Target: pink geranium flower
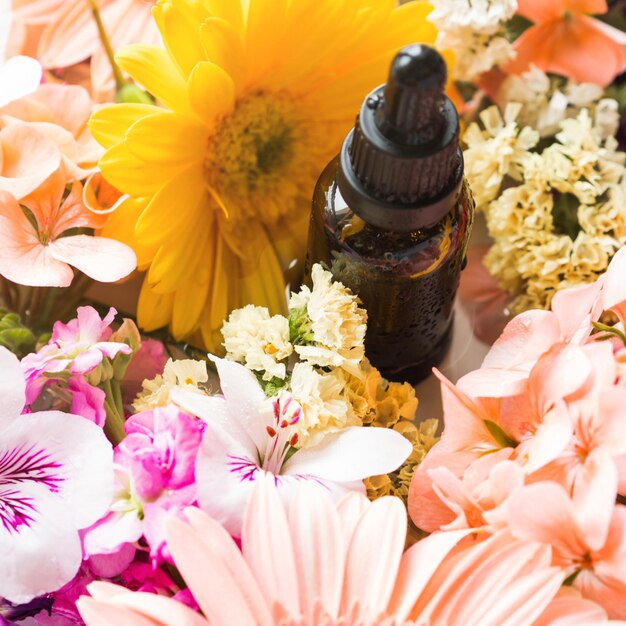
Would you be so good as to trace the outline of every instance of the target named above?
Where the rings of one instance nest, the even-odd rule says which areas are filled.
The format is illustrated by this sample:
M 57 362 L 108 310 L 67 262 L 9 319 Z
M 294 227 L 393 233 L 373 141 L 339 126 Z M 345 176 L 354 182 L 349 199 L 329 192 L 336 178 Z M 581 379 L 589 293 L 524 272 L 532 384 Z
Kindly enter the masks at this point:
M 136 593 L 105 583 L 94 583 L 88 587 L 92 597 L 82 597 L 77 605 L 88 626 L 140 625 L 179 626 L 273 625 L 334 626 L 345 624 L 364 626 L 398 626 L 409 623 L 460 626 L 477 623 L 482 626 L 529 625 L 549 608 L 563 580 L 557 568 L 549 567 L 550 549 L 537 543 L 518 541 L 503 533 L 463 549 L 457 545 L 469 531 L 442 532 L 422 540 L 403 554 L 406 531 L 406 515 L 401 500 L 389 496 L 370 503 L 363 495 L 351 493 L 336 506 L 326 490 L 305 480 L 297 485 L 290 507 L 285 507 L 273 477 L 264 475 L 255 481 L 245 515 L 241 550 L 217 522 L 195 508 L 185 512 L 189 521 L 171 520 L 168 527 L 168 541 L 174 560 L 199 605 L 204 617 L 169 599 L 146 593 Z
M 93 138 L 87 127 L 87 122 L 92 112 L 93 104 L 88 92 L 82 87 L 74 85 L 44 84 L 31 93 L 0 107 L 0 128 L 8 125 L 25 123 L 55 144 L 61 153 L 66 175 L 69 180 L 85 178 L 92 171 L 104 151 Z
M 579 589 L 584 596 L 601 604 L 612 618 L 626 619 L 626 507 L 619 505 L 614 506 L 616 478 L 605 474 L 593 482 L 593 491 L 587 492 L 580 497 L 571 499 L 561 485 L 551 482 L 542 482 L 530 485 L 521 490 L 514 496 L 510 510 L 510 528 L 515 535 L 526 540 L 539 541 L 552 546 L 553 564 L 561 568 L 567 576 L 575 576 L 572 584 Z
M 112 307 L 102 320 L 94 307 L 78 307 L 77 317 L 66 324 L 56 321 L 50 341 L 36 353 L 29 354 L 22 359 L 22 365 L 27 382 L 27 403 L 30 404 L 36 399 L 47 380 L 66 371 L 70 375 L 87 375 L 97 368 L 105 359 L 114 359 L 117 354 L 129 355 L 132 351 L 131 347 L 125 343 L 108 341 L 112 333 L 110 326 L 117 312 Z
M 37 596 L 54 591 L 69 582 L 77 572 L 83 558 L 78 530 L 91 525 L 106 512 L 112 497 L 112 450 L 101 429 L 82 417 L 56 411 L 50 411 L 21 415 L 25 399 L 25 384 L 18 360 L 4 348 L 0 349 L 0 493 L 0 596 L 14 603 L 24 603 Z
M 75 267 L 90 277 L 101 282 L 114 282 L 128 275 L 136 266 L 136 256 L 130 247 L 112 239 L 84 234 L 71 234 L 74 229 L 95 229 L 101 224 L 99 218 L 89 211 L 82 202 L 82 184 L 75 182 L 69 195 L 64 200 L 65 178 L 58 170 L 36 190 L 21 200 L 21 205 L 10 195 L 0 191 L 0 274 L 13 282 L 24 285 L 65 287 L 70 285 L 74 276 L 71 267 Z
M 65 2 L 57 0 L 13 0 L 13 10 L 17 21 L 23 21 L 27 27 L 45 23 L 39 44 L 37 55 L 45 68 L 51 69 L 71 66 L 91 57 L 91 73 L 94 90 L 98 92 L 108 92 L 114 88 L 112 71 L 101 42 L 90 7 L 89 2 Z M 105 0 L 98 3 L 103 24 L 113 50 L 118 50 L 123 45 L 140 42 L 150 44 L 159 44 L 161 40 L 151 12 L 154 1 L 120 0 Z
M 127 436 L 115 450 L 115 461 L 117 468 L 117 489 L 111 511 L 85 534 L 84 545 L 88 554 L 114 553 L 126 544 L 136 542 L 143 534 L 150 545 L 150 552 L 154 562 L 159 562 L 168 557 L 165 545 L 165 518 L 170 515 L 182 515 L 182 510 L 196 502 L 195 464 L 205 424 L 201 421 L 181 412 L 173 406 L 138 413 L 130 417 L 126 423 Z

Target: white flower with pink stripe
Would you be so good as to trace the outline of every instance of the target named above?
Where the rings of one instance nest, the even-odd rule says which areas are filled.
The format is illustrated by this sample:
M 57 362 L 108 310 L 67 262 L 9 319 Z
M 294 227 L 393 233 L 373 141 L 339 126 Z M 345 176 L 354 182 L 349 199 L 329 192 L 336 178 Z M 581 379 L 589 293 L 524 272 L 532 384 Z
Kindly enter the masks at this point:
M 0 596 L 14 603 L 24 603 L 37 596 L 54 591 L 70 581 L 78 570 L 82 560 L 82 550 L 78 530 L 91 525 L 105 514 L 112 497 L 113 477 L 112 448 L 100 428 L 85 418 L 56 411 L 49 411 L 20 415 L 25 403 L 25 381 L 19 362 L 15 356 L 4 348 L 0 349 Z

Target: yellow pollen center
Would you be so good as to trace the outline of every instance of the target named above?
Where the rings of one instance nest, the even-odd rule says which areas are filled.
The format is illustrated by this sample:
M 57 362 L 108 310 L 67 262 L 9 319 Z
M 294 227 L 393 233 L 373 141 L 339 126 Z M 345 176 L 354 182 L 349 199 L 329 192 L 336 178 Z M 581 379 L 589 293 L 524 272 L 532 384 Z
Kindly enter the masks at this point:
M 264 348 L 264 352 L 269 355 L 273 355 L 277 353 L 278 349 L 271 343 L 267 344 L 266 344 Z
M 204 167 L 207 182 L 224 203 L 229 219 L 237 221 L 249 218 L 261 219 L 265 223 L 275 223 L 279 218 L 293 210 L 301 195 L 310 196 L 311 188 L 302 189 L 301 183 L 311 176 L 310 150 L 312 135 L 306 114 L 291 96 L 284 94 L 259 92 L 241 98 L 236 104 L 233 112 L 224 118 L 209 141 Z
M 190 385 L 194 384 L 193 383 L 193 380 L 189 377 L 188 376 L 185 380 L 185 384 Z

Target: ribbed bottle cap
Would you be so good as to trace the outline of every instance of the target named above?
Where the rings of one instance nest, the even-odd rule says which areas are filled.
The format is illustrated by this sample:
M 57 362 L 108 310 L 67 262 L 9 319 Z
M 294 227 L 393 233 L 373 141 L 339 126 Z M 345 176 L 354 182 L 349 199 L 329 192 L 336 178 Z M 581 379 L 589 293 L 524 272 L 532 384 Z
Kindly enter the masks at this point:
M 387 83 L 373 91 L 364 101 L 354 129 L 347 137 L 342 149 L 338 175 L 339 190 L 350 207 L 368 222 L 384 228 L 408 230 L 411 223 L 417 228 L 433 225 L 449 211 L 456 201 L 462 178 L 462 157 L 459 148 L 459 124 L 457 111 L 444 93 L 447 75 L 445 62 L 439 53 L 429 46 L 414 44 L 401 49 L 392 62 Z M 401 210 L 412 211 L 413 215 L 396 215 Z

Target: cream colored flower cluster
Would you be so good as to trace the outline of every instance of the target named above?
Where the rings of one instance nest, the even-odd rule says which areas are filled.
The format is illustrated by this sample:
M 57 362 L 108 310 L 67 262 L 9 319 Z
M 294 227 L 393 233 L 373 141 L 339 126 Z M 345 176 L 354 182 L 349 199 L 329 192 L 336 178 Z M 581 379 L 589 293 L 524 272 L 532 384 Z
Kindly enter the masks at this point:
M 470 81 L 483 73 L 506 63 L 514 54 L 510 43 L 505 35 L 504 23 L 513 17 L 517 9 L 517 0 L 431 0 L 434 8 L 428 19 L 434 23 L 439 32 L 437 43 L 438 47 L 452 50 L 456 54 L 455 76 L 463 81 Z
M 606 132 L 605 120 L 595 108 L 595 116 L 586 108 L 581 109 L 576 117 L 561 120 L 554 140 L 541 150 L 538 145 L 540 137 L 536 130 L 517 123 L 523 108 L 521 104 L 507 104 L 503 116 L 497 107 L 491 107 L 480 114 L 481 125 L 471 124 L 465 132 L 467 175 L 479 207 L 485 214 L 488 228 L 494 244 L 484 259 L 485 265 L 497 279 L 501 287 L 513 296 L 512 311 L 517 312 L 531 308 L 547 308 L 555 291 L 594 281 L 606 268 L 612 256 L 626 241 L 626 181 L 625 154 L 618 150 L 615 138 Z
M 565 119 L 577 117 L 582 108 L 588 108 L 594 120 L 594 127 L 603 139 L 616 133 L 619 122 L 618 102 L 614 99 L 605 97 L 604 89 L 598 85 L 590 83 L 580 83 L 574 80 L 547 74 L 534 65 L 529 70 L 519 75 L 509 74 L 500 86 L 496 98 L 496 103 L 503 109 L 507 103 L 515 102 L 523 105 L 517 118 L 517 123 L 523 127 L 530 127 L 537 131 L 541 137 L 553 136 L 559 131 L 560 123 Z

